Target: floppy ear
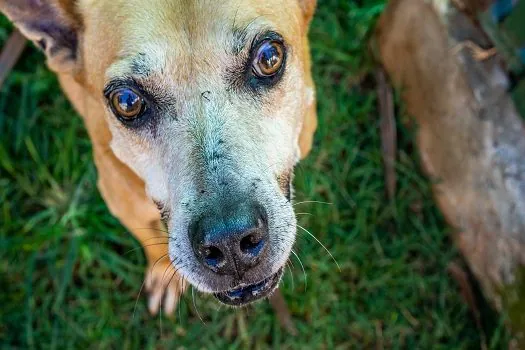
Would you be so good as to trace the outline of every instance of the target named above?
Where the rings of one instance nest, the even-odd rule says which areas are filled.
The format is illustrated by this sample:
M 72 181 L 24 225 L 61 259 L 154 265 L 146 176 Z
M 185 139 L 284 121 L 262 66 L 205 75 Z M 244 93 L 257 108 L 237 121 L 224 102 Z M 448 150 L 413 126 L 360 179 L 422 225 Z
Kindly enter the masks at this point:
M 76 69 L 78 61 L 78 36 L 81 25 L 80 21 L 74 11 L 74 4 L 75 0 L 0 0 L 0 11 L 4 13 L 19 29 L 26 37 L 32 41 L 46 54 L 48 66 L 53 70 L 57 72 L 71 72 Z
M 309 24 L 314 14 L 316 6 L 316 0 L 299 0 L 299 3 L 303 11 L 305 19 L 307 24 Z

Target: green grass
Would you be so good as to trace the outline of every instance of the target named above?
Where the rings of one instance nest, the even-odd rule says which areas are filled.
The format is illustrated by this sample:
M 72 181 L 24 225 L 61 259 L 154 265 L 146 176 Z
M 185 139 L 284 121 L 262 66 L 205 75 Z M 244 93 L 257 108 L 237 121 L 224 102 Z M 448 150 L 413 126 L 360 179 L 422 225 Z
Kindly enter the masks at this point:
M 240 311 L 218 306 L 213 298 L 196 294 L 195 304 L 205 323 L 199 319 L 190 292 L 183 298 L 175 320 L 153 318 L 147 313 L 145 299 L 141 295 L 134 309 L 144 273 L 145 259 L 137 243 L 109 213 L 96 188 L 96 172 L 92 162 L 90 143 L 80 119 L 60 92 L 56 79 L 44 66 L 42 55 L 29 48 L 3 88 L 0 98 L 0 348 L 112 348 L 158 348 L 215 349 L 225 348 L 342 349 L 359 348 L 480 349 L 481 336 L 455 282 L 447 275 L 446 266 L 459 255 L 450 242 L 448 229 L 433 203 L 429 184 L 420 173 L 416 154 L 412 145 L 413 132 L 399 123 L 398 190 L 396 200 L 388 201 L 385 196 L 378 127 L 379 121 L 374 90 L 355 84 L 357 76 L 365 76 L 373 67 L 367 53 L 366 39 L 383 5 L 383 1 L 322 0 L 311 33 L 315 77 L 318 89 L 320 122 L 314 152 L 298 167 L 295 181 L 297 200 L 327 201 L 333 205 L 300 204 L 296 211 L 313 215 L 300 215 L 300 224 L 314 233 L 331 251 L 341 267 L 340 273 L 330 257 L 315 241 L 300 233 L 296 245 L 306 271 L 306 279 L 298 262 L 293 260 L 294 268 L 286 274 L 282 287 L 300 335 L 292 338 L 281 330 L 267 301 Z M 489 347 L 494 349 L 505 348 L 509 337 L 497 317 L 485 330 Z M 0 21 L 0 44 L 11 30 L 4 18 Z M 407 120 L 403 108 L 397 108 L 398 120 Z

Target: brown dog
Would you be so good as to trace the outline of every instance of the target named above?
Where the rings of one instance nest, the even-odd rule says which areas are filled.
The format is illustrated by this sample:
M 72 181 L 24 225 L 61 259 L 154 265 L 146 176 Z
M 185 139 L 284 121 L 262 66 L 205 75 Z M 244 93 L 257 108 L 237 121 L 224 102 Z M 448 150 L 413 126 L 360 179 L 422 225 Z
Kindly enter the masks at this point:
M 146 278 L 150 311 L 156 314 L 162 299 L 165 313 L 172 313 L 187 280 L 201 291 L 214 294 L 221 302 L 231 305 L 243 305 L 269 295 L 277 286 L 295 238 L 296 222 L 290 198 L 292 170 L 297 161 L 309 152 L 316 123 L 314 89 L 311 77 L 307 31 L 315 6 L 315 0 L 227 0 L 0 0 L 0 8 L 26 36 L 45 52 L 49 67 L 57 73 L 64 90 L 83 118 L 92 141 L 95 161 L 99 174 L 99 188 L 109 208 L 143 245 L 149 262 Z

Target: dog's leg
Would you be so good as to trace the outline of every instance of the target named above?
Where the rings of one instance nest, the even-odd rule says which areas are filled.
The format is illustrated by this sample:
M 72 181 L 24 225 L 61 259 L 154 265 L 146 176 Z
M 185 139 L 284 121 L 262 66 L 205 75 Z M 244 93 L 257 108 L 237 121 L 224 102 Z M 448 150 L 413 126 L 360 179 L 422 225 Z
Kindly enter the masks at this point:
M 159 211 L 145 193 L 144 182 L 124 164 L 120 162 L 109 148 L 95 147 L 94 157 L 99 173 L 99 179 L 98 186 L 103 197 L 113 215 L 118 218 L 143 246 L 149 265 L 146 273 L 144 285 L 149 294 L 148 307 L 151 314 L 156 315 L 161 305 L 165 314 L 172 315 L 175 309 L 180 296 L 184 290 L 184 282 L 171 263 L 168 253 L 168 237 L 166 230 L 161 222 Z
M 143 181 L 127 166 L 118 159 L 110 148 L 112 136 L 107 126 L 103 113 L 104 107 L 96 100 L 90 97 L 89 93 L 70 75 L 59 75 L 60 81 L 63 89 L 76 108 L 83 117 L 88 133 L 93 144 L 94 159 L 99 174 L 98 187 L 109 209 L 134 236 L 143 246 L 148 262 L 148 267 L 145 278 L 144 285 L 149 294 L 148 306 L 151 313 L 155 314 L 159 311 L 161 300 L 164 314 L 172 314 L 184 289 L 184 285 L 182 279 L 174 270 L 168 255 L 168 236 L 161 222 L 159 210 L 146 194 Z M 137 293 L 141 287 L 137 285 Z

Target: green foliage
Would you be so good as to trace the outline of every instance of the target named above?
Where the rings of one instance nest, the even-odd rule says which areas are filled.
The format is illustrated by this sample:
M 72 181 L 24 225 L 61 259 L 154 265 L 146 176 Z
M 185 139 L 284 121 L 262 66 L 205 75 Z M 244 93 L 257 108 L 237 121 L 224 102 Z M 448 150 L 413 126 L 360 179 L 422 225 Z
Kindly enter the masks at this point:
M 215 299 L 195 293 L 195 305 L 190 292 L 182 299 L 175 320 L 149 317 L 143 295 L 138 296 L 144 273 L 145 259 L 137 243 L 108 212 L 96 188 L 96 173 L 91 157 L 90 142 L 80 120 L 60 91 L 55 77 L 44 67 L 42 56 L 33 49 L 28 49 L 0 94 L 0 340 L 3 348 L 179 348 L 196 349 L 247 348 L 320 349 L 381 348 L 458 349 L 479 348 L 481 337 L 455 282 L 449 278 L 446 269 L 449 262 L 458 256 L 448 236 L 444 222 L 433 204 L 429 183 L 421 176 L 412 143 L 412 133 L 401 125 L 397 197 L 390 202 L 385 197 L 375 92 L 356 85 L 357 78 L 366 76 L 373 67 L 367 48 L 367 41 L 375 20 L 383 8 L 383 1 L 323 0 L 312 26 L 311 35 L 320 122 L 313 154 L 298 167 L 295 181 L 297 202 L 305 200 L 329 202 L 333 204 L 305 203 L 296 205 L 300 224 L 318 237 L 336 258 L 341 268 L 340 273 L 329 255 L 312 239 L 300 231 L 295 249 L 304 264 L 305 275 L 296 259 L 292 259 L 293 267 L 286 273 L 282 287 L 300 335 L 292 338 L 281 330 L 268 303 L 263 302 L 242 311 L 219 307 Z M 509 337 L 500 325 L 488 330 L 489 345 L 494 349 L 503 348 Z M 5 19 L 0 19 L 0 44 L 11 30 Z M 398 118 L 405 118 L 404 111 L 398 108 Z

